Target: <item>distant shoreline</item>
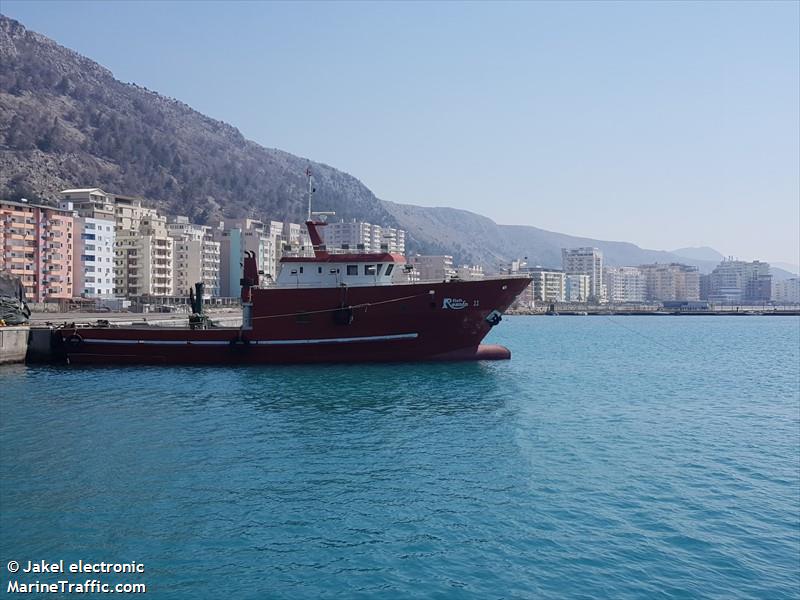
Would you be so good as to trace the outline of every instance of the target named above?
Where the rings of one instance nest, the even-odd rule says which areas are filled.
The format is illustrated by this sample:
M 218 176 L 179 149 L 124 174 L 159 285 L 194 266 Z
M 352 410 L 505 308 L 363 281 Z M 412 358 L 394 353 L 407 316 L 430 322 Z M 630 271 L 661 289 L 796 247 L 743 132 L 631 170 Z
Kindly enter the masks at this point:
M 638 309 L 626 310 L 617 308 L 607 309 L 593 307 L 585 310 L 576 310 L 570 309 L 550 311 L 545 308 L 540 309 L 512 310 L 506 312 L 506 316 L 622 316 L 740 316 L 800 316 L 800 307 L 796 308 L 777 309 L 773 308 L 759 309 L 748 309 L 739 311 L 733 310 L 665 310 L 661 309 L 645 310 Z

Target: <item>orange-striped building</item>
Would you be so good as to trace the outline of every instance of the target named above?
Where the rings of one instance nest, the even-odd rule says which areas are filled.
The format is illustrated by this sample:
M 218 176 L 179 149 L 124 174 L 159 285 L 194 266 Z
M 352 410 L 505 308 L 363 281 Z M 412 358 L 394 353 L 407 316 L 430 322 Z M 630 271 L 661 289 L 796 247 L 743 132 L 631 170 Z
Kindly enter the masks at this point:
M 0 269 L 20 277 L 28 300 L 36 302 L 64 299 L 73 298 L 74 264 L 73 250 L 74 246 L 75 219 L 72 211 L 25 201 L 14 201 L 0 200 Z

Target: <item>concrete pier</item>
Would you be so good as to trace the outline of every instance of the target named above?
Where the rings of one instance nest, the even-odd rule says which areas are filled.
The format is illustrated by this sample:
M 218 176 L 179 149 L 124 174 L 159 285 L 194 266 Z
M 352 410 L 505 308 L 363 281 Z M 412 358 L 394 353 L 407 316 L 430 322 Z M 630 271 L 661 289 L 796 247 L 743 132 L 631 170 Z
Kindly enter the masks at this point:
M 0 364 L 20 363 L 25 361 L 28 348 L 29 326 L 5 326 L 0 328 Z

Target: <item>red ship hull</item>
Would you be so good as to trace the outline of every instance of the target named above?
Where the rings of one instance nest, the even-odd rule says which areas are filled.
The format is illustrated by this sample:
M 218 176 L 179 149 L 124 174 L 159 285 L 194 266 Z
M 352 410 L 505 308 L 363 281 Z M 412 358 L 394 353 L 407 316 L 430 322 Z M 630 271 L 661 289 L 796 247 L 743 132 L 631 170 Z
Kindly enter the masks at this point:
M 356 287 L 251 289 L 251 318 L 246 317 L 243 327 L 196 330 L 172 328 L 91 328 L 63 329 L 61 333 L 64 351 L 70 363 L 83 364 L 265 364 L 506 359 L 511 353 L 501 346 L 481 346 L 481 342 L 498 319 L 530 281 L 526 278 L 509 277 L 480 280 Z

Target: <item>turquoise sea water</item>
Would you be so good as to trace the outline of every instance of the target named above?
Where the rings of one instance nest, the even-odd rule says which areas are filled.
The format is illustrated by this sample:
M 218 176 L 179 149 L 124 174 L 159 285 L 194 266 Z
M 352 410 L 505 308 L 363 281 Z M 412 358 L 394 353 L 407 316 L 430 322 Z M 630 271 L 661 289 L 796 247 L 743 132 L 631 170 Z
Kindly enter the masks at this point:
M 800 319 L 763 317 L 506 317 L 489 339 L 512 348 L 512 361 L 492 363 L 309 366 L 249 368 L 137 368 L 2 367 L 0 376 L 0 582 L 4 594 L 9 581 L 83 581 L 87 576 L 9 575 L 8 560 L 144 562 L 145 574 L 90 576 L 105 581 L 145 582 L 149 598 L 797 598 L 800 591 Z

